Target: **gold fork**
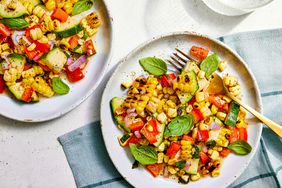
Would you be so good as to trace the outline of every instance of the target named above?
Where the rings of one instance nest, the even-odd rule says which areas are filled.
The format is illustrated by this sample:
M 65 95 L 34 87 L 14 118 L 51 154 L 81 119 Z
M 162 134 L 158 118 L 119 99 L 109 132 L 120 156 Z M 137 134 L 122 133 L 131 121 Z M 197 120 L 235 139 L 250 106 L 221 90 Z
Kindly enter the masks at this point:
M 207 90 L 208 93 L 217 94 L 222 94 L 226 95 L 233 100 L 252 114 L 256 117 L 262 122 L 276 133 L 281 139 L 282 137 L 282 126 L 274 122 L 255 110 L 251 107 L 242 102 L 242 101 L 230 93 L 224 84 L 223 80 L 222 79 L 218 74 L 214 73 L 210 84 Z M 174 54 L 170 56 L 171 60 L 167 60 L 167 62 L 171 64 L 176 69 L 181 72 L 182 68 L 190 61 L 193 61 L 200 65 L 201 62 L 193 58 L 187 54 L 177 48 L 176 49 L 177 53 L 172 53 Z

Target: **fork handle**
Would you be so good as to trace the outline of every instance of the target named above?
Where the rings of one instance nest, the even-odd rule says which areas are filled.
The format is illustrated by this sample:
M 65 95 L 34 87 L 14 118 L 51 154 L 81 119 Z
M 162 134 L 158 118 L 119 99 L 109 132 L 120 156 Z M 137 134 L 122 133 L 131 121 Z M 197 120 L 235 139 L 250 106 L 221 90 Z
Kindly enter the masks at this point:
M 241 106 L 258 118 L 258 119 L 271 129 L 278 135 L 279 135 L 280 138 L 282 138 L 282 126 L 274 122 L 263 115 L 255 110 L 251 107 L 242 102 L 241 100 L 231 95 L 229 97 L 239 104 Z

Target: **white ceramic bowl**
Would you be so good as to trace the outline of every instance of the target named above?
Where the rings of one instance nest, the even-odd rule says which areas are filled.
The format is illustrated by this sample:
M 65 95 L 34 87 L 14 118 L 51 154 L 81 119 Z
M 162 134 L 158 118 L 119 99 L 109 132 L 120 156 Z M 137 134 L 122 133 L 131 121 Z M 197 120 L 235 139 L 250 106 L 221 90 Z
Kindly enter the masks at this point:
M 125 80 L 131 77 L 135 77 L 144 73 L 138 62 L 140 58 L 148 56 L 156 56 L 165 59 L 174 52 L 175 47 L 188 51 L 192 45 L 202 46 L 218 54 L 220 58 L 224 59 L 228 61 L 228 67 L 224 73 L 230 73 L 238 77 L 240 82 L 243 96 L 243 101 L 250 105 L 259 111 L 261 110 L 261 101 L 257 84 L 251 72 L 244 61 L 237 54 L 224 44 L 214 39 L 194 33 L 186 32 L 178 32 L 154 38 L 138 47 L 122 60 L 110 79 L 107 84 L 103 94 L 101 105 L 101 116 L 102 132 L 106 147 L 110 157 L 117 169 L 126 180 L 135 187 L 174 188 L 188 186 L 179 184 L 175 181 L 171 181 L 163 178 L 155 178 L 147 171 L 141 167 L 137 169 L 131 169 L 134 160 L 129 150 L 121 147 L 118 142 L 117 137 L 123 134 L 116 126 L 111 114 L 110 101 L 115 96 L 121 97 L 126 95 L 125 91 L 121 89 L 120 84 Z M 188 187 L 225 187 L 231 184 L 247 167 L 257 149 L 262 129 L 262 125 L 255 119 L 251 119 L 248 131 L 250 144 L 253 148 L 252 152 L 246 156 L 239 156 L 231 154 L 225 159 L 221 171 L 221 175 L 216 178 L 204 178 L 199 181 L 190 183 Z M 250 119 L 249 114 L 246 119 Z
M 53 119 L 61 116 L 73 109 L 81 103 L 96 89 L 100 82 L 108 66 L 112 51 L 113 32 L 112 29 L 112 21 L 107 8 L 103 0 L 94 0 L 94 8 L 86 12 L 85 13 L 95 10 L 98 12 L 99 16 L 102 21 L 102 25 L 100 26 L 97 34 L 95 35 L 94 40 L 96 44 L 97 52 L 95 56 L 91 58 L 84 79 L 74 84 L 68 83 L 70 87 L 70 91 L 68 94 L 49 98 L 42 98 L 40 102 L 31 104 L 32 103 L 27 104 L 19 102 L 7 95 L 3 94 L 0 95 L 0 113 L 1 115 L 15 120 L 27 122 L 40 122 Z

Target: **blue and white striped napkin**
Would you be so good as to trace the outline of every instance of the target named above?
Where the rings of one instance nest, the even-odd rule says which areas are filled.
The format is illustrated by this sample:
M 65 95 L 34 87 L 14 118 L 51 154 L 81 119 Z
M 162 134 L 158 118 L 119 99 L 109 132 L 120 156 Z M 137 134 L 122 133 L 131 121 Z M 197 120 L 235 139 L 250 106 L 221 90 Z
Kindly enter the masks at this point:
M 260 90 L 263 103 L 264 114 L 271 119 L 282 125 L 282 83 L 281 79 L 282 75 L 282 29 L 270 30 L 242 33 L 218 38 L 231 47 L 245 60 L 257 79 Z M 121 176 L 114 167 L 106 151 L 102 137 L 99 122 L 94 122 L 57 138 L 63 147 L 66 156 L 73 173 L 77 187 L 81 188 L 104 187 L 131 187 Z M 246 170 L 230 187 L 238 188 L 241 187 L 250 187 L 263 188 L 267 187 L 276 188 L 280 188 L 282 184 L 282 140 L 266 127 L 264 127 L 262 137 L 259 148 L 255 156 Z

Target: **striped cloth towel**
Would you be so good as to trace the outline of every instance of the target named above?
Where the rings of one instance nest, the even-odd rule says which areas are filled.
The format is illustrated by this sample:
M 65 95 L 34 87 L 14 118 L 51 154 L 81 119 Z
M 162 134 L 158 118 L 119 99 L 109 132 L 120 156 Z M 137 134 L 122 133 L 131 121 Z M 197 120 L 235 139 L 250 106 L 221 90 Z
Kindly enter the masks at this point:
M 282 124 L 282 85 L 281 81 L 282 71 L 282 29 L 277 30 L 273 30 L 250 32 L 221 37 L 219 39 L 235 50 L 245 60 L 257 79 L 261 93 L 263 104 L 264 114 L 271 119 Z M 57 138 L 63 147 L 66 156 L 73 173 L 77 187 L 81 188 L 104 187 L 131 187 L 121 176 L 114 167 L 106 151 L 102 137 L 99 122 L 94 122 Z M 246 170 L 230 187 L 238 188 L 241 187 L 250 187 L 263 188 L 267 187 L 276 188 L 280 188 L 282 184 L 282 140 L 266 127 L 264 127 L 262 137 L 259 147 L 256 154 Z

